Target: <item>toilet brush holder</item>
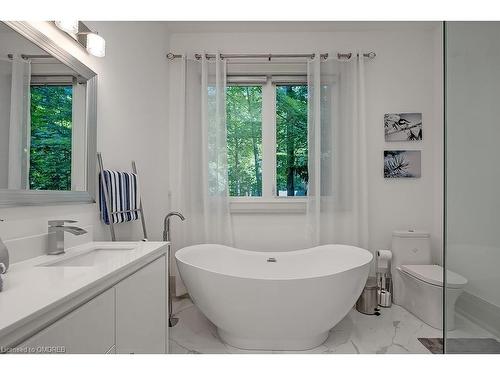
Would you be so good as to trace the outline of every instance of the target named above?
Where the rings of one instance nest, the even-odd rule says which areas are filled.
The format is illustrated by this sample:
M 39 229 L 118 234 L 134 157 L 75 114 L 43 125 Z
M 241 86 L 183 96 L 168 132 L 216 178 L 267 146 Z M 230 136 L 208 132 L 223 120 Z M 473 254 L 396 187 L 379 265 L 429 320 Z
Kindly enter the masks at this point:
M 1 263 L 5 266 L 0 270 L 0 274 L 7 272 L 7 271 L 9 267 L 9 253 L 7 248 L 1 238 L 0 239 L 0 263 Z M 1 222 L 1 218 L 0 220 Z
M 391 307 L 392 303 L 392 299 L 393 289 L 392 282 L 391 267 L 392 253 L 388 250 L 378 250 L 376 254 L 376 268 L 377 290 L 377 298 L 378 306 L 382 307 L 387 308 Z
M 381 307 L 387 308 L 391 307 L 392 303 L 392 293 L 389 291 L 382 289 L 380 290 L 379 290 L 377 295 L 378 297 L 378 305 Z
M 0 263 L 0 293 L 3 289 L 3 283 L 2 274 L 5 273 L 6 269 L 6 265 L 5 267 L 4 263 Z
M 391 307 L 392 303 L 392 296 L 393 292 L 392 283 L 392 278 L 390 274 L 384 273 L 377 273 L 377 285 L 378 289 L 377 292 L 377 296 L 378 306 L 386 308 Z

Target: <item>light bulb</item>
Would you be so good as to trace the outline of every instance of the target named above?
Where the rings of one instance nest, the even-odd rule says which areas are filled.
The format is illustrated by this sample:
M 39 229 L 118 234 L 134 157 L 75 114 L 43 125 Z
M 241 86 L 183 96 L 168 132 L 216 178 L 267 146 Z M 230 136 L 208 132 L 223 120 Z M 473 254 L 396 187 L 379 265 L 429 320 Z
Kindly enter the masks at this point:
M 60 29 L 68 33 L 73 34 L 77 34 L 79 30 L 79 21 L 77 20 L 65 20 L 61 21 L 55 21 L 56 26 Z
M 89 33 L 88 35 L 87 33 L 87 41 L 86 48 L 89 53 L 94 56 L 99 57 L 104 57 L 105 55 L 105 42 L 104 38 L 103 38 L 97 34 L 93 33 Z

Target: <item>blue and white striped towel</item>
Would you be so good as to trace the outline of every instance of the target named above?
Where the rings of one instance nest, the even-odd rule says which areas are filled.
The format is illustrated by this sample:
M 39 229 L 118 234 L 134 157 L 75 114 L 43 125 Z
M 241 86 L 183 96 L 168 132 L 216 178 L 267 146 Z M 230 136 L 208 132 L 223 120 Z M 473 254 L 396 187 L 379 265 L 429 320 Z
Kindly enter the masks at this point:
M 100 208 L 102 220 L 105 224 L 109 225 L 108 214 L 108 208 L 112 212 L 131 210 L 137 210 L 140 206 L 140 194 L 139 183 L 137 174 L 125 172 L 121 172 L 109 170 L 103 170 L 99 176 L 100 196 Z M 119 223 L 131 221 L 139 219 L 139 211 L 116 213 L 111 215 L 112 223 Z M 104 194 L 104 184 L 101 182 L 104 177 L 107 187 L 109 200 L 110 204 L 110 208 L 107 207 Z

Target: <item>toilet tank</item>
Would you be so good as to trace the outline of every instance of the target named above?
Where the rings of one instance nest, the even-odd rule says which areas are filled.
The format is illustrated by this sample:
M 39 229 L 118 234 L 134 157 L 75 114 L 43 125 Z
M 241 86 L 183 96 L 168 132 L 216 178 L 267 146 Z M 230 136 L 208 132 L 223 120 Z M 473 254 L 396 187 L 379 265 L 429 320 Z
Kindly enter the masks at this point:
M 402 265 L 432 264 L 431 250 L 430 245 L 430 234 L 424 231 L 408 230 L 398 230 L 393 232 L 391 249 L 393 254 L 392 261 L 392 267 L 396 268 Z

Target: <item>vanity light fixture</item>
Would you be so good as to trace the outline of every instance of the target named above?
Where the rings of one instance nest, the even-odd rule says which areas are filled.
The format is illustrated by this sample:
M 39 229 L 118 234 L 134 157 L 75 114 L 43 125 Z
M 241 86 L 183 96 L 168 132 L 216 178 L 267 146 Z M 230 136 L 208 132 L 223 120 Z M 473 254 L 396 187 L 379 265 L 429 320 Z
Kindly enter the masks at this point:
M 67 21 L 54 21 L 55 25 L 78 43 L 87 50 L 88 53 L 94 56 L 99 57 L 105 57 L 105 40 L 94 31 L 87 27 L 83 22 L 79 21 L 65 20 Z
M 55 21 L 56 26 L 63 31 L 67 33 L 75 35 L 78 33 L 79 29 L 79 21 L 77 20 L 71 20 L 67 20 Z

